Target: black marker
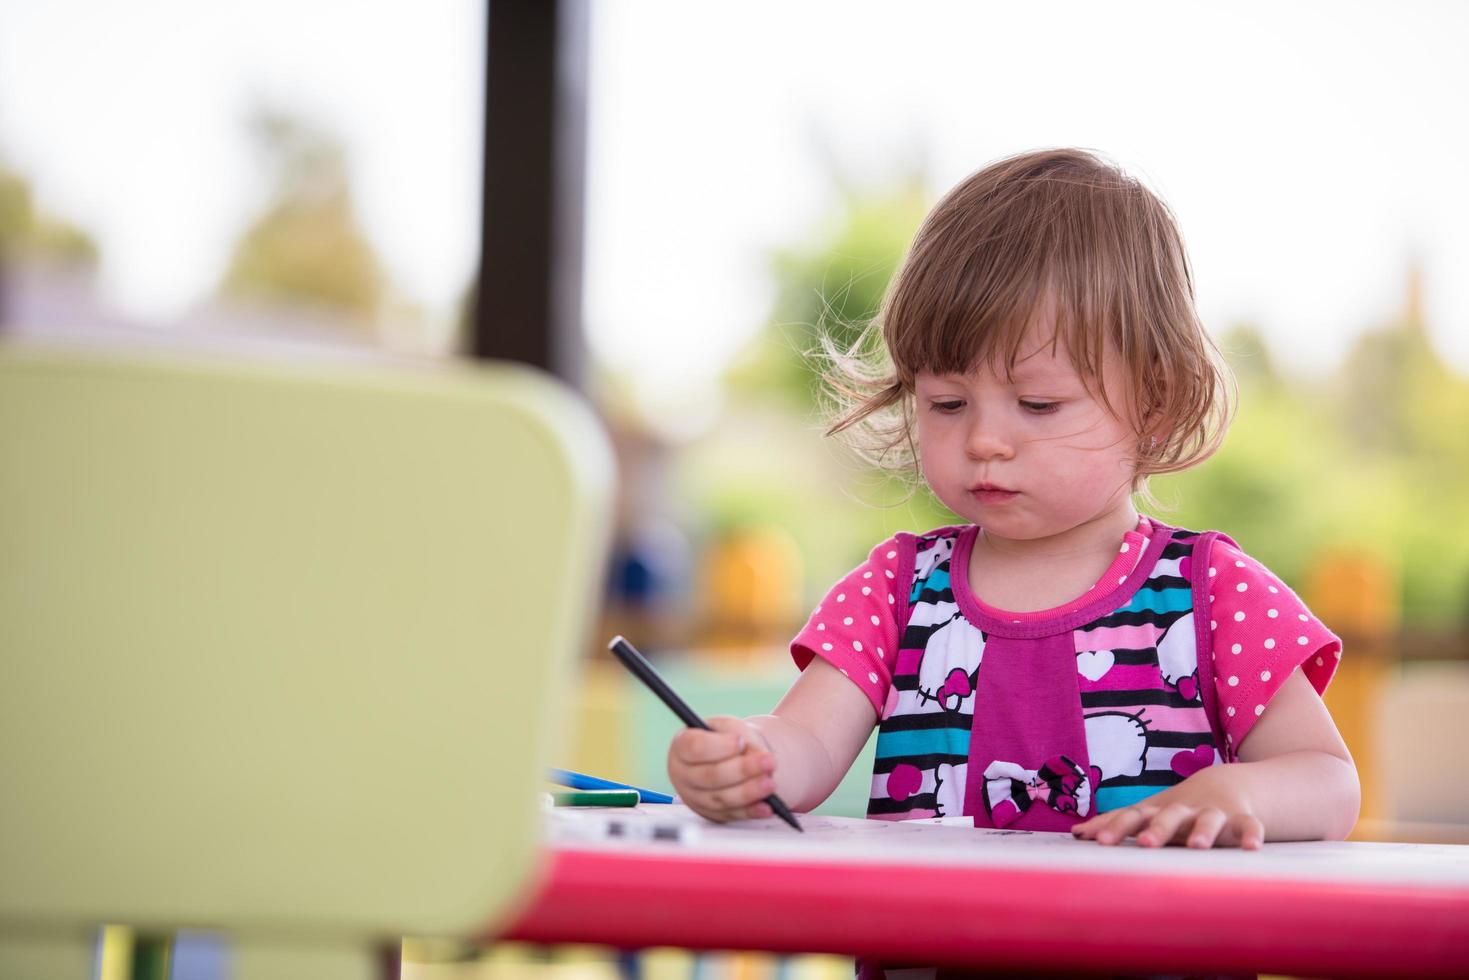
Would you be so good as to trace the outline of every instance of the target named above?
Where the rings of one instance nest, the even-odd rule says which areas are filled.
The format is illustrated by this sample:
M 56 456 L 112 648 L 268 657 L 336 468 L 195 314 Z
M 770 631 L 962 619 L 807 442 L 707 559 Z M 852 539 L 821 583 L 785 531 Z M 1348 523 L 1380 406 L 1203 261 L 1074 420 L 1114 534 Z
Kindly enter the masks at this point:
M 608 648 L 617 658 L 688 726 L 712 731 L 709 725 L 701 719 L 663 679 L 641 653 L 620 635 L 613 638 Z M 803 831 L 794 815 L 777 795 L 773 794 L 763 799 L 776 815 L 798 831 Z

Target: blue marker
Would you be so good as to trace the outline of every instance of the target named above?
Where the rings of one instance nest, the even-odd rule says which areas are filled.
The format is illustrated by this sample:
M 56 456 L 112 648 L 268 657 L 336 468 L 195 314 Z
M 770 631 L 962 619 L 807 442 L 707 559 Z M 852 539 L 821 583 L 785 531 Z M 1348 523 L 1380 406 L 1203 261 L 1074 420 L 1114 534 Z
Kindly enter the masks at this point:
M 645 803 L 670 804 L 674 802 L 674 798 L 670 795 L 627 784 L 600 778 L 562 769 L 554 769 L 550 769 L 550 781 L 558 785 L 577 790 L 634 790 L 639 794 L 640 802 Z

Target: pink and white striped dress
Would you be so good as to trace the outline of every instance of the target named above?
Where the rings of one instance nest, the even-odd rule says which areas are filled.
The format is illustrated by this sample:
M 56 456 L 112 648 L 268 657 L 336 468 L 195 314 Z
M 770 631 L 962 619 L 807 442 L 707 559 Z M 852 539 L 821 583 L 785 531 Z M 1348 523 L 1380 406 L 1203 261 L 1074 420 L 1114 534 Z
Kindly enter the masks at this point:
M 1083 819 L 1145 799 L 1207 766 L 1235 760 L 1240 743 L 1288 675 L 1299 666 L 1318 692 L 1325 690 L 1340 657 L 1340 642 L 1285 585 L 1224 535 L 1169 528 L 1145 519 L 1125 539 L 1111 567 L 1086 594 L 1059 609 L 1015 614 L 984 605 L 969 589 L 968 569 L 977 526 L 943 527 L 922 535 L 900 534 L 874 548 L 869 557 L 830 591 L 792 644 L 792 655 L 802 669 L 819 655 L 841 670 L 867 695 L 880 717 L 868 815 L 882 820 L 968 814 L 977 826 L 1062 831 Z

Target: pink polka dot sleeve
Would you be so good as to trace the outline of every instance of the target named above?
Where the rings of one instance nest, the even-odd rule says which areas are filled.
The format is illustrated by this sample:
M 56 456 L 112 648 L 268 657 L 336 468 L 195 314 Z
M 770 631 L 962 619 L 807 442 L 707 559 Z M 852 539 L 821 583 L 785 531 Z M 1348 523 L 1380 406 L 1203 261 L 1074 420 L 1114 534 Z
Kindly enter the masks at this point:
M 804 670 L 816 656 L 826 660 L 857 684 L 881 716 L 891 681 L 891 666 L 895 659 L 899 636 L 898 617 L 907 611 L 901 584 L 901 544 L 895 537 L 876 546 L 866 560 L 845 576 L 828 592 L 791 644 L 791 653 L 798 667 Z
M 1210 562 L 1210 621 L 1215 679 L 1222 722 L 1232 756 L 1279 688 L 1298 666 L 1319 694 L 1325 690 L 1340 661 L 1341 640 L 1311 614 L 1299 597 L 1259 563 L 1226 541 L 1217 540 L 1212 550 Z

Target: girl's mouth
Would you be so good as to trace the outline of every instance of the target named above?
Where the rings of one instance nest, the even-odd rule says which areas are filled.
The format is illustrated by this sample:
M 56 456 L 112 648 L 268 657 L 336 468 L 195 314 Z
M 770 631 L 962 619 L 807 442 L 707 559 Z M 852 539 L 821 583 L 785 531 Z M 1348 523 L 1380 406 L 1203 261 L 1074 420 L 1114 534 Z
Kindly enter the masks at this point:
M 1011 500 L 1018 496 L 1019 492 L 987 484 L 982 484 L 969 491 L 973 496 L 982 503 L 989 504 L 1000 504 Z

